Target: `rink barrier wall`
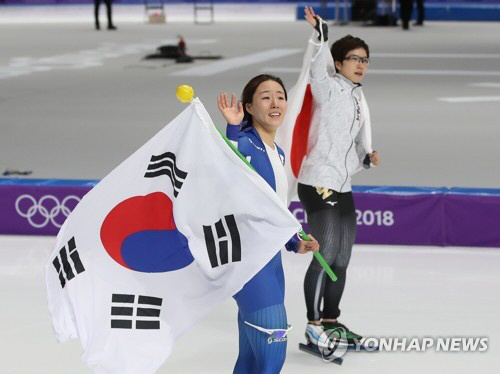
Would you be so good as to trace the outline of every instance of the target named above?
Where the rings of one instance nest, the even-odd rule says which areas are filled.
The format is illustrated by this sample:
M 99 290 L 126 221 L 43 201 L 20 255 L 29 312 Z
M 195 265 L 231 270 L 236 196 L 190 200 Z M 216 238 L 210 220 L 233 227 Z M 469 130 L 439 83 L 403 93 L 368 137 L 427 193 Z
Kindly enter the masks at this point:
M 356 217 L 358 230 L 356 243 L 367 244 L 454 246 L 500 247 L 500 189 L 445 188 L 421 187 L 395 187 L 353 186 L 353 192 L 356 208 Z M 85 194 L 93 188 L 99 181 L 95 180 L 73 180 L 0 178 L 0 234 L 31 235 L 56 235 L 66 218 Z M 308 232 L 307 217 L 300 202 L 291 202 L 290 210 Z
M 425 21 L 500 21 L 500 1 L 495 0 L 491 1 L 454 1 L 426 0 L 424 4 Z M 400 10 L 399 1 L 397 2 L 395 11 L 392 11 L 391 2 L 377 1 L 376 12 L 377 16 L 381 16 L 392 15 L 399 20 Z M 321 15 L 324 19 L 333 20 L 335 19 L 336 6 L 335 2 L 330 2 L 326 7 L 314 6 L 315 12 Z M 347 8 L 347 19 L 351 21 L 352 7 L 352 1 L 345 1 L 340 0 L 338 5 L 339 9 L 339 20 L 344 20 L 344 13 Z M 310 2 L 297 4 L 296 11 L 296 20 L 304 19 L 304 6 L 312 4 Z M 412 14 L 412 19 L 415 20 L 417 15 L 415 2 Z M 363 1 L 357 1 L 360 6 Z M 370 0 L 365 0 L 368 4 Z
M 425 12 L 425 19 L 428 21 L 500 21 L 500 0 L 478 0 L 472 1 L 462 0 L 427 0 L 424 2 Z M 254 1 L 242 0 L 216 0 L 212 3 L 219 6 L 226 4 L 231 5 L 252 5 L 256 6 L 277 5 L 296 5 L 296 19 L 304 19 L 304 5 L 314 6 L 316 12 L 326 19 L 335 19 L 335 2 L 329 2 L 326 7 L 321 7 L 319 2 L 303 2 L 292 0 L 258 0 Z M 82 5 L 94 4 L 92 0 L 0 0 L 0 6 L 34 6 L 49 5 L 53 6 Z M 377 15 L 382 16 L 393 13 L 392 10 L 391 2 L 378 0 L 376 5 Z M 113 0 L 113 5 L 141 5 L 145 2 L 137 0 Z M 190 0 L 167 1 L 166 5 L 190 5 L 194 2 Z M 344 20 L 344 0 L 339 1 L 339 19 Z M 353 0 L 346 1 L 347 5 L 348 18 L 350 21 Z M 357 0 L 357 6 L 360 7 L 365 2 L 366 4 L 376 0 Z M 399 2 L 397 2 L 394 14 L 399 19 Z M 414 19 L 417 11 L 413 11 Z

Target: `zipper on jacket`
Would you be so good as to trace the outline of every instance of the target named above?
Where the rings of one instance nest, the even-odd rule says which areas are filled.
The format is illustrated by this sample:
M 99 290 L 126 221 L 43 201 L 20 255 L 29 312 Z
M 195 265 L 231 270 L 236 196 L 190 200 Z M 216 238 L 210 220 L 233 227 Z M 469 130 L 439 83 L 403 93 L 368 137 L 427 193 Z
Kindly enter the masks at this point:
M 345 156 L 345 163 L 346 177 L 338 193 L 342 192 L 342 189 L 348 180 L 349 174 L 347 166 L 347 158 L 350 151 L 354 143 L 354 139 L 352 137 L 352 130 L 356 120 L 356 116 L 357 108 L 356 102 L 354 98 L 353 92 L 353 90 L 360 86 L 355 86 L 351 91 L 351 95 L 353 102 L 354 106 L 354 110 L 353 121 L 350 130 L 351 144 Z

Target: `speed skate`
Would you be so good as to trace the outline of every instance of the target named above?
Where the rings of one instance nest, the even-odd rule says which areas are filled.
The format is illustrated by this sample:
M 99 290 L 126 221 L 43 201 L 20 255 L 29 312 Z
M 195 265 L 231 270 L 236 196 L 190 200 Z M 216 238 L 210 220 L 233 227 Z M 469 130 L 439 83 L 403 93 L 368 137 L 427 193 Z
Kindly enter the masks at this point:
M 303 344 L 304 343 L 299 343 L 299 350 L 306 352 L 315 356 L 323 359 L 323 360 L 332 362 L 341 366 L 343 362 L 343 358 L 339 356 L 334 356 L 332 355 L 328 356 L 327 352 L 323 351 L 322 353 L 318 347 L 318 346 L 311 343 Z

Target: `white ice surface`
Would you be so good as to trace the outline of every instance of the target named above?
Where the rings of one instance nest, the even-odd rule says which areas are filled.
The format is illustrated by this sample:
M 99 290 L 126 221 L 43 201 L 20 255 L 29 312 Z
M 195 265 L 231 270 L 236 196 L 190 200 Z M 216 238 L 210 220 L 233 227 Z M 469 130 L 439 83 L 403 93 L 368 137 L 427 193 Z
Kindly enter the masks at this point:
M 304 341 L 305 307 L 303 299 L 302 280 L 311 256 L 283 253 L 286 276 L 286 304 L 289 321 L 294 327 L 289 336 L 287 357 L 282 373 L 327 372 L 384 374 L 389 373 L 461 373 L 496 372 L 500 367 L 500 304 L 498 293 L 500 282 L 500 252 L 494 249 L 379 246 L 356 245 L 354 250 L 348 274 L 348 280 L 342 303 L 342 321 L 359 333 L 375 337 L 489 337 L 489 348 L 487 352 L 437 352 L 433 349 L 423 352 L 398 352 L 346 353 L 342 367 L 328 363 L 299 351 L 298 343 Z M 8 374 L 35 374 L 39 373 L 64 374 L 91 373 L 79 359 L 83 351 L 77 340 L 59 344 L 54 337 L 47 305 L 44 281 L 44 267 L 55 241 L 53 237 L 0 236 L 0 349 L 1 355 L 0 372 Z M 158 373 L 231 373 L 238 352 L 237 311 L 234 300 L 228 300 L 195 326 L 177 342 L 170 357 Z

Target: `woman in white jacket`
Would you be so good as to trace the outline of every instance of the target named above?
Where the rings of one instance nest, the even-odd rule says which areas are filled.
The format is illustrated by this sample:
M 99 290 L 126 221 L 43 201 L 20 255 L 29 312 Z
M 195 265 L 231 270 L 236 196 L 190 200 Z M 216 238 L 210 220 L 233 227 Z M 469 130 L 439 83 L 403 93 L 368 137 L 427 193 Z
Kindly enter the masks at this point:
M 346 281 L 346 274 L 356 233 L 356 217 L 351 188 L 351 176 L 362 167 L 368 168 L 379 163 L 379 155 L 371 149 L 369 114 L 360 83 L 366 72 L 369 61 L 369 47 L 363 40 L 349 35 L 338 40 L 328 50 L 326 23 L 316 16 L 312 8 L 305 7 L 305 18 L 319 33 L 319 39 L 311 66 L 311 88 L 316 108 L 315 114 L 320 116 L 319 121 L 314 121 L 309 133 L 307 157 L 302 164 L 299 176 L 298 195 L 308 215 L 308 222 L 312 235 L 319 241 L 321 254 L 330 265 L 339 279 L 335 282 L 331 281 L 317 261 L 312 261 L 305 276 L 304 286 L 308 323 L 306 330 L 306 336 L 310 343 L 317 344 L 323 330 L 338 329 L 345 332 L 345 339 L 352 345 L 362 337 L 351 331 L 337 320 L 340 315 L 339 305 Z M 329 74 L 332 57 L 335 69 L 335 74 Z M 323 301 L 323 310 L 319 309 Z

